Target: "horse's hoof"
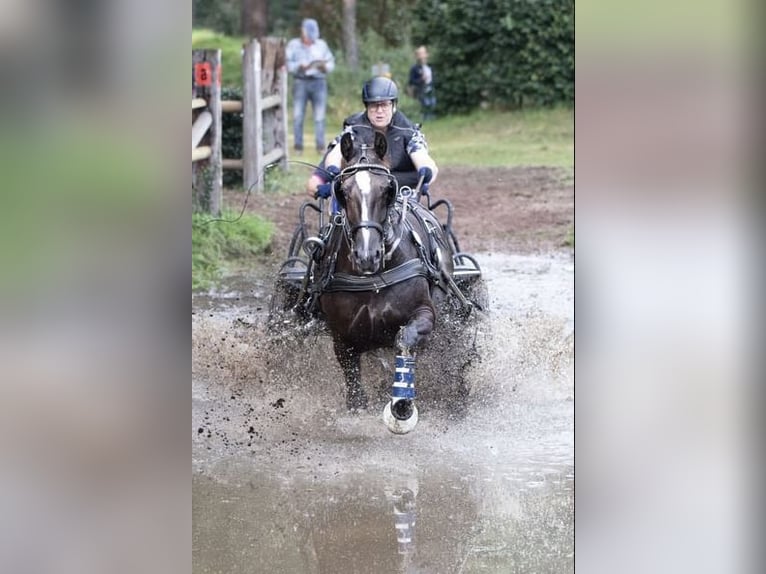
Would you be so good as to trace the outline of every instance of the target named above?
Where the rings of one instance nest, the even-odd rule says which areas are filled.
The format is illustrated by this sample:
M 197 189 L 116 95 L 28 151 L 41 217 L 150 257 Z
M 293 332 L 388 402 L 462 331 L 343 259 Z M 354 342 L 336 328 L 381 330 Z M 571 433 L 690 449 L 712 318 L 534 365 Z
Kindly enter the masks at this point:
M 389 401 L 386 405 L 383 412 L 383 420 L 387 427 L 392 433 L 399 434 L 406 434 L 412 431 L 418 423 L 418 410 L 413 400 L 400 399 L 395 402 Z

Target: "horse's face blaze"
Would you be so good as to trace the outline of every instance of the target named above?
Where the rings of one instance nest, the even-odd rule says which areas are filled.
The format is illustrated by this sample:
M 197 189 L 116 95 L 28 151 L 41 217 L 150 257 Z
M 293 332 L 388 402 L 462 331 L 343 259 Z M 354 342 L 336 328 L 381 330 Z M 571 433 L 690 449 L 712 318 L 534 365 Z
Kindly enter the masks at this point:
M 340 142 L 344 170 L 336 196 L 341 207 L 345 212 L 351 244 L 350 257 L 357 271 L 363 274 L 374 274 L 380 272 L 383 266 L 385 251 L 384 235 L 390 207 L 394 204 L 397 189 L 395 181 L 389 174 L 387 168 L 387 140 L 382 133 L 363 128 L 355 128 L 354 130 L 344 133 Z
M 346 179 L 343 186 L 343 196 L 346 202 L 345 209 L 352 241 L 351 257 L 356 269 L 363 274 L 373 274 L 381 271 L 384 255 L 384 229 L 387 224 L 387 218 L 391 194 L 388 176 L 369 170 L 360 170 Z

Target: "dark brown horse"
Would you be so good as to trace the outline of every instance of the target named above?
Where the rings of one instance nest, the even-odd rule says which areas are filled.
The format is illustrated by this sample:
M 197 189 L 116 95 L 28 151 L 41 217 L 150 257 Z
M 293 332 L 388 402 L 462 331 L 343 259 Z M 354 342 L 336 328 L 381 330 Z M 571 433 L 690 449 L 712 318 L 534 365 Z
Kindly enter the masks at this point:
M 386 137 L 369 128 L 356 127 L 341 137 L 342 169 L 332 182 L 338 207 L 329 224 L 324 226 L 323 203 L 304 202 L 299 212 L 299 222 L 290 245 L 288 256 L 281 266 L 270 305 L 269 325 L 273 334 L 301 337 L 324 324 L 332 335 L 335 353 L 344 374 L 347 406 L 351 411 L 367 408 L 367 397 L 361 384 L 361 354 L 380 348 L 396 349 L 396 366 L 383 418 L 391 432 L 408 433 L 418 421 L 414 382 L 416 356 L 428 343 L 436 371 L 427 378 L 440 386 L 434 398 L 447 402 L 451 411 L 464 409 L 468 393 L 465 371 L 478 356 L 475 337 L 485 331 L 473 318 L 485 316 L 471 310 L 487 308 L 488 297 L 478 264 L 471 255 L 461 252 L 452 229 L 452 205 L 446 198 L 433 203 L 419 182 L 415 189 L 400 188 L 388 165 Z M 313 210 L 319 213 L 319 235 L 310 236 L 306 214 Z M 446 223 L 441 224 L 434 211 L 447 207 Z M 430 337 L 436 328 L 438 337 Z M 427 207 L 420 202 L 427 197 Z
M 321 313 L 332 334 L 335 353 L 345 376 L 347 407 L 352 410 L 367 408 L 367 397 L 361 385 L 360 354 L 379 348 L 397 348 L 397 367 L 392 390 L 392 400 L 383 416 L 393 432 L 408 432 L 417 423 L 417 410 L 414 406 L 414 371 L 416 351 L 424 347 L 436 325 L 437 315 L 447 299 L 455 294 L 470 305 L 459 293 L 452 278 L 454 253 L 442 226 L 432 212 L 410 197 L 402 196 L 386 162 L 387 143 L 382 133 L 369 131 L 344 134 L 340 142 L 343 160 L 342 170 L 335 183 L 335 195 L 341 211 L 336 217 L 336 250 L 325 257 L 323 276 L 327 278 L 319 296 Z

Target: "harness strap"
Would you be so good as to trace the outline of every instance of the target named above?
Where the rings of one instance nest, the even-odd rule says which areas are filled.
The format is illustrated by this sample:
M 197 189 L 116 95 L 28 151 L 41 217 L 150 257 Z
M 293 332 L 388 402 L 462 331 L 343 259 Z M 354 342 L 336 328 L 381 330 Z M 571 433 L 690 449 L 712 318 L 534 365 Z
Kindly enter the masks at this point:
M 354 292 L 377 291 L 419 276 L 428 278 L 429 274 L 420 259 L 412 259 L 380 274 L 371 276 L 358 276 L 340 272 L 336 273 L 324 288 L 323 292 Z

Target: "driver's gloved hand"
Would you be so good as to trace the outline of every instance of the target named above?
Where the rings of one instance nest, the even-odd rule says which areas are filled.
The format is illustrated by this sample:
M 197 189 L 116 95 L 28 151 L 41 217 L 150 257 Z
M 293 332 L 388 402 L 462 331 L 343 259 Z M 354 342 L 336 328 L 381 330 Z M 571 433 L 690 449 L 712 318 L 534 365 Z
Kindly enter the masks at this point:
M 333 182 L 340 172 L 339 167 L 331 165 L 324 169 L 324 171 L 327 175 L 326 182 L 317 186 L 317 190 L 315 193 L 315 198 L 327 198 L 331 196 Z
M 431 168 L 423 166 L 418 171 L 418 176 L 423 179 L 423 185 L 428 184 L 431 180 L 433 176 L 433 172 L 432 172 Z
M 325 198 L 325 199 L 330 197 L 332 192 L 332 183 L 328 182 L 329 183 L 324 183 L 317 186 L 317 189 L 314 196 L 316 198 Z

